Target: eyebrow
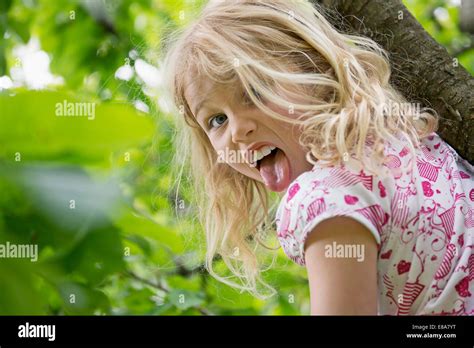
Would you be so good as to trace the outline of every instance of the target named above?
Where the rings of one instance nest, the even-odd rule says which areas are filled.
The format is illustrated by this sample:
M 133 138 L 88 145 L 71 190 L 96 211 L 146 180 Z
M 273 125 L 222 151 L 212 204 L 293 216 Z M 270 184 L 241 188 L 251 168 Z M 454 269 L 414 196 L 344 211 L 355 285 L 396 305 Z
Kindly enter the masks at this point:
M 198 114 L 202 106 L 208 102 L 209 100 L 208 98 L 204 98 L 199 102 L 197 104 L 194 111 L 194 114 L 197 120 L 198 117 Z M 208 91 L 208 95 L 212 95 L 215 91 L 217 88 L 218 87 L 214 87 L 209 90 L 211 91 Z
M 196 118 L 198 118 L 198 114 L 201 108 L 208 100 L 209 99 L 205 98 L 199 102 L 196 106 L 194 114 Z

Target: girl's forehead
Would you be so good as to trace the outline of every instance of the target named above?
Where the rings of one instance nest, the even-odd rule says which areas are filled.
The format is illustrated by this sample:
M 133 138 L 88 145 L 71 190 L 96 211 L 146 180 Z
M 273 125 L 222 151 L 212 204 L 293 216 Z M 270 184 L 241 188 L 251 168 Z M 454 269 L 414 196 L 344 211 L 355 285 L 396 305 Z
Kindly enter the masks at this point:
M 199 79 L 191 77 L 188 81 L 189 83 L 185 84 L 184 96 L 188 101 L 192 100 L 194 101 L 204 99 L 213 99 L 223 97 L 227 98 L 234 95 L 242 87 L 236 83 L 230 84 L 226 84 L 218 83 L 209 78 L 204 77 Z
M 187 101 L 192 105 L 199 102 L 202 98 L 212 98 L 213 94 L 217 91 L 217 87 L 215 83 L 206 79 L 190 79 L 185 88 L 184 95 Z
M 216 83 L 209 79 L 201 79 L 200 81 L 194 80 L 186 86 L 184 96 L 194 116 L 197 117 L 200 110 L 204 104 L 208 103 L 219 104 L 232 97 L 235 92 L 235 88 Z

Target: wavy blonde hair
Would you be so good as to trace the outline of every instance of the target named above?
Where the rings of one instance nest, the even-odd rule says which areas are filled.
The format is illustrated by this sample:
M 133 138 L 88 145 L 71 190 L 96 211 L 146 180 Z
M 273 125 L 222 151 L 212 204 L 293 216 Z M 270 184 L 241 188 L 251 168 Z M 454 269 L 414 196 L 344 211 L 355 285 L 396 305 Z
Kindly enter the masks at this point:
M 382 106 L 397 103 L 407 103 L 406 99 L 389 84 L 390 66 L 386 52 L 371 39 L 338 32 L 323 16 L 322 9 L 304 0 L 225 0 L 209 2 L 191 25 L 170 35 L 163 64 L 164 78 L 168 98 L 172 100 L 177 123 L 175 140 L 178 187 L 182 177 L 191 180 L 198 214 L 206 233 L 206 267 L 210 274 L 221 281 L 264 298 L 275 293 L 274 289 L 262 279 L 261 261 L 259 257 L 264 254 L 256 251 L 259 245 L 268 250 L 263 240 L 273 234 L 271 217 L 272 199 L 263 184 L 245 176 L 224 163 L 218 163 L 217 155 L 205 133 L 194 118 L 184 94 L 191 76 L 195 79 L 206 78 L 223 85 L 238 86 L 245 90 L 254 104 L 266 115 L 301 127 L 300 143 L 307 151 L 307 160 L 314 164 L 317 160 L 324 165 L 337 165 L 349 154 L 358 159 L 368 171 L 378 173 L 384 158 L 383 146 L 386 140 L 397 141 L 406 140 L 412 155 L 423 137 L 437 129 L 437 118 L 425 109 L 415 113 L 413 109 L 402 109 L 395 116 Z M 212 264 L 218 254 L 233 274 L 232 278 L 218 275 Z M 291 117 L 277 113 L 268 107 L 265 100 L 290 111 L 299 117 Z

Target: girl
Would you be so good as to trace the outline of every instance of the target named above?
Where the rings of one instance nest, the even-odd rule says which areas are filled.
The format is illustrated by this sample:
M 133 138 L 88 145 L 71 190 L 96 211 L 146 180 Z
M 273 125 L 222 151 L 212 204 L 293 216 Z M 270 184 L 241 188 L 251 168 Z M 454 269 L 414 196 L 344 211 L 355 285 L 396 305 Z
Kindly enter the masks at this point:
M 409 103 L 389 84 L 390 70 L 386 53 L 371 39 L 339 33 L 331 26 L 318 9 L 306 1 L 270 0 L 225 0 L 208 2 L 198 20 L 175 37 L 164 62 L 165 80 L 178 114 L 177 158 L 185 167 L 188 163 L 194 180 L 194 192 L 207 238 L 206 266 L 211 274 L 222 281 L 261 296 L 260 285 L 269 286 L 262 281 L 257 248 L 272 231 L 272 216 L 278 239 L 288 257 L 308 270 L 312 314 L 370 314 L 393 315 L 420 314 L 469 315 L 474 313 L 474 255 L 474 169 L 435 133 L 438 119 L 429 111 Z M 241 282 L 234 282 L 217 274 L 211 264 L 218 253 Z M 278 195 L 276 216 L 270 203 Z

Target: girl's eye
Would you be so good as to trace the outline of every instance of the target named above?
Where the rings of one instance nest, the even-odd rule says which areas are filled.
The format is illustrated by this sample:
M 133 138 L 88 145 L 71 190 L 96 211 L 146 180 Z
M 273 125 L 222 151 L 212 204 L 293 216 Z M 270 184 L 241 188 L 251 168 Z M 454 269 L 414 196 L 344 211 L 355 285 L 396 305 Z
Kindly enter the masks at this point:
M 209 124 L 211 127 L 212 128 L 218 128 L 227 120 L 227 116 L 223 114 L 219 114 L 215 116 L 210 118 L 209 123 Z

